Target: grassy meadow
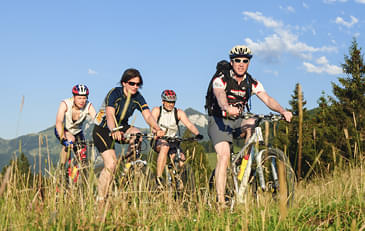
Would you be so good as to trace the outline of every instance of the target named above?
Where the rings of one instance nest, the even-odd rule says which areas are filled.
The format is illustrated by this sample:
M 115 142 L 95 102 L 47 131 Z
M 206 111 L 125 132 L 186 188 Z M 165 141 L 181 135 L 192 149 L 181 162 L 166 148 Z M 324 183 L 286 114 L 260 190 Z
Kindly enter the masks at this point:
M 105 204 L 101 206 L 96 203 L 96 176 L 90 172 L 88 180 L 84 187 L 72 185 L 68 188 L 63 187 L 58 183 L 59 173 L 55 170 L 49 170 L 49 177 L 44 177 L 40 180 L 35 176 L 20 176 L 16 168 L 1 177 L 0 200 L 0 230 L 169 230 L 365 230 L 365 181 L 364 158 L 355 166 L 350 165 L 335 169 L 332 174 L 325 178 L 321 177 L 315 178 L 310 181 L 302 181 L 296 186 L 295 199 L 289 209 L 286 218 L 280 214 L 278 202 L 269 195 L 264 195 L 257 201 L 248 196 L 245 204 L 235 206 L 232 210 L 228 208 L 220 208 L 215 201 L 216 196 L 213 192 L 209 192 L 207 185 L 199 185 L 195 194 L 190 197 L 174 198 L 173 193 L 166 191 L 147 190 L 144 179 L 137 180 L 128 186 L 111 187 L 109 196 Z M 216 158 L 209 155 L 209 159 Z

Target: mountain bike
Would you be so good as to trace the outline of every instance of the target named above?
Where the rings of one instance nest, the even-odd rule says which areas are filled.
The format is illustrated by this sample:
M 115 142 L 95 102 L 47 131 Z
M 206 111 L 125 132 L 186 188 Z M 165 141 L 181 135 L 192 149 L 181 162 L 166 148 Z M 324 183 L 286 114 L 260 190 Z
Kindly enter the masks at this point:
M 165 136 L 160 138 L 161 139 L 166 140 L 169 144 L 170 148 L 174 148 L 176 152 L 168 155 L 168 162 L 166 167 L 165 176 L 165 182 L 168 190 L 175 193 L 175 198 L 179 197 L 180 198 L 184 198 L 193 196 L 195 192 L 195 178 L 194 173 L 192 168 L 189 164 L 187 159 L 183 158 L 183 154 L 179 144 L 186 141 L 190 142 L 195 141 L 199 141 L 194 137 L 186 138 L 182 138 L 177 136 L 171 137 Z
M 154 185 L 153 174 L 147 160 L 143 159 L 142 150 L 143 139 L 151 139 L 155 137 L 155 136 L 151 134 L 141 133 L 128 133 L 124 135 L 124 141 L 127 141 L 131 139 L 135 139 L 134 140 L 131 145 L 130 151 L 124 155 L 121 155 L 118 160 L 118 164 L 119 168 L 116 172 L 115 181 L 118 188 L 122 187 L 124 192 L 132 191 L 141 193 L 142 192 L 150 191 Z M 114 131 L 121 129 L 123 127 L 118 127 L 113 130 Z
M 261 192 L 270 194 L 273 199 L 278 199 L 280 191 L 286 192 L 287 206 L 294 199 L 294 187 L 296 180 L 294 171 L 287 156 L 280 150 L 276 148 L 268 147 L 263 146 L 264 141 L 260 125 L 265 121 L 274 122 L 284 118 L 280 115 L 272 114 L 264 115 L 248 113 L 243 113 L 241 117 L 245 119 L 254 118 L 255 120 L 255 128 L 253 133 L 249 140 L 241 149 L 238 153 L 233 153 L 233 145 L 231 145 L 231 150 L 230 165 L 227 170 L 226 199 L 231 205 L 231 209 L 233 209 L 235 202 L 244 203 L 247 197 L 248 192 L 251 191 L 252 195 L 256 200 L 260 199 Z M 209 185 L 211 189 L 215 188 L 215 170 L 213 170 L 209 180 Z M 282 163 L 285 180 L 278 177 L 280 176 L 278 167 L 279 163 Z M 250 149 L 251 149 L 249 156 L 248 154 Z M 281 184 L 280 182 L 285 182 Z
M 69 149 L 68 152 L 68 158 L 66 164 L 66 180 L 67 185 L 71 185 L 82 184 L 83 182 L 87 182 L 87 176 L 88 178 L 87 170 L 89 166 L 89 162 L 87 152 L 88 154 L 88 150 L 93 148 L 93 141 L 80 141 L 72 144 L 76 146 L 77 153 L 73 150 Z M 73 153 L 71 156 L 71 152 Z

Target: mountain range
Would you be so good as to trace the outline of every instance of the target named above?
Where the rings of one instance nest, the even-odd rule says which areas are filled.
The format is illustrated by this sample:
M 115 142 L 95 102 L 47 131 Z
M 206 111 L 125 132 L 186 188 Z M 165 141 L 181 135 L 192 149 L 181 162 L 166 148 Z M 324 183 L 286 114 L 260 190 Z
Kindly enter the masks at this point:
M 13 139 L 7 140 L 0 138 L 0 169 L 7 165 L 11 159 L 23 152 L 30 162 L 31 166 L 36 166 L 32 163 L 38 162 L 40 154 L 42 160 L 42 165 L 47 164 L 48 159 L 48 155 L 52 163 L 58 163 L 59 155 L 62 147 L 54 134 L 54 130 L 55 126 L 53 126 L 34 134 L 24 135 Z M 192 123 L 194 123 L 200 132 L 204 137 L 204 140 L 208 140 L 207 130 L 208 120 L 206 115 L 191 108 L 187 108 L 185 112 Z M 92 133 L 93 125 L 91 121 L 85 121 L 84 133 L 87 140 L 92 140 Z M 181 123 L 180 130 L 182 136 L 186 128 Z M 141 128 L 145 132 L 148 128 Z M 38 166 L 33 170 L 37 171 Z M 121 150 L 120 146 L 117 150 Z

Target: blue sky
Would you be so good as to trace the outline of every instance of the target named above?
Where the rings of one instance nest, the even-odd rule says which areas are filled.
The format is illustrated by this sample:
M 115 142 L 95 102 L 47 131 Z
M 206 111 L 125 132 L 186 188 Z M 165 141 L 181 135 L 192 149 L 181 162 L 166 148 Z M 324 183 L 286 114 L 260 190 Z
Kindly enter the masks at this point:
M 139 69 L 144 79 L 144 86 L 141 91 L 151 108 L 160 104 L 160 94 L 163 89 L 174 89 L 178 95 L 177 107 L 184 109 L 191 107 L 202 112 L 207 85 L 215 69 L 217 61 L 228 58 L 228 52 L 234 45 L 245 44 L 252 49 L 254 56 L 248 70 L 254 77 L 262 82 L 267 92 L 287 108 L 296 83 L 301 83 L 309 110 L 317 106 L 317 101 L 323 91 L 331 96 L 331 82 L 337 82 L 337 77 L 342 76 L 341 67 L 353 37 L 356 37 L 360 47 L 364 48 L 365 20 L 365 0 L 315 0 L 293 1 L 286 0 L 240 1 L 236 0 L 218 1 L 100 1 L 80 0 L 66 1 L 0 1 L 0 76 L 1 80 L 0 103 L 0 138 L 10 139 L 20 135 L 35 133 L 54 125 L 57 110 L 61 100 L 71 96 L 71 87 L 78 83 L 84 83 L 89 87 L 91 94 L 89 99 L 98 110 L 107 92 L 119 82 L 121 75 L 126 68 L 133 67 Z M 265 113 L 270 111 L 255 96 L 252 102 L 254 112 Z M 136 125 L 147 127 L 137 113 Z M 20 105 L 24 95 L 24 105 L 20 114 Z

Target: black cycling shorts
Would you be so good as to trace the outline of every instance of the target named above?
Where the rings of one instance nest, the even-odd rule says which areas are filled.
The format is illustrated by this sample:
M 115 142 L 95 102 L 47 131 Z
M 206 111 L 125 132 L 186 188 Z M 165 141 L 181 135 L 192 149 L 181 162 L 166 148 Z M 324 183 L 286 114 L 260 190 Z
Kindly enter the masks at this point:
M 114 140 L 110 134 L 110 130 L 106 127 L 104 128 L 97 125 L 95 125 L 93 131 L 93 138 L 95 147 L 98 149 L 99 153 L 102 153 L 107 150 L 114 149 L 115 149 L 115 143 L 113 142 L 122 143 L 122 142 Z M 130 127 L 129 125 L 125 125 L 121 130 L 122 132 L 126 132 Z
M 157 146 L 162 145 L 168 145 L 169 147 L 168 155 L 176 154 L 177 153 L 177 149 L 179 149 L 181 153 L 182 151 L 182 150 L 179 145 L 174 142 L 168 142 L 168 144 L 165 144 L 161 142 L 161 139 L 157 139 L 156 141 L 152 141 L 151 144 L 152 147 L 155 152 L 160 153 L 157 150 Z

